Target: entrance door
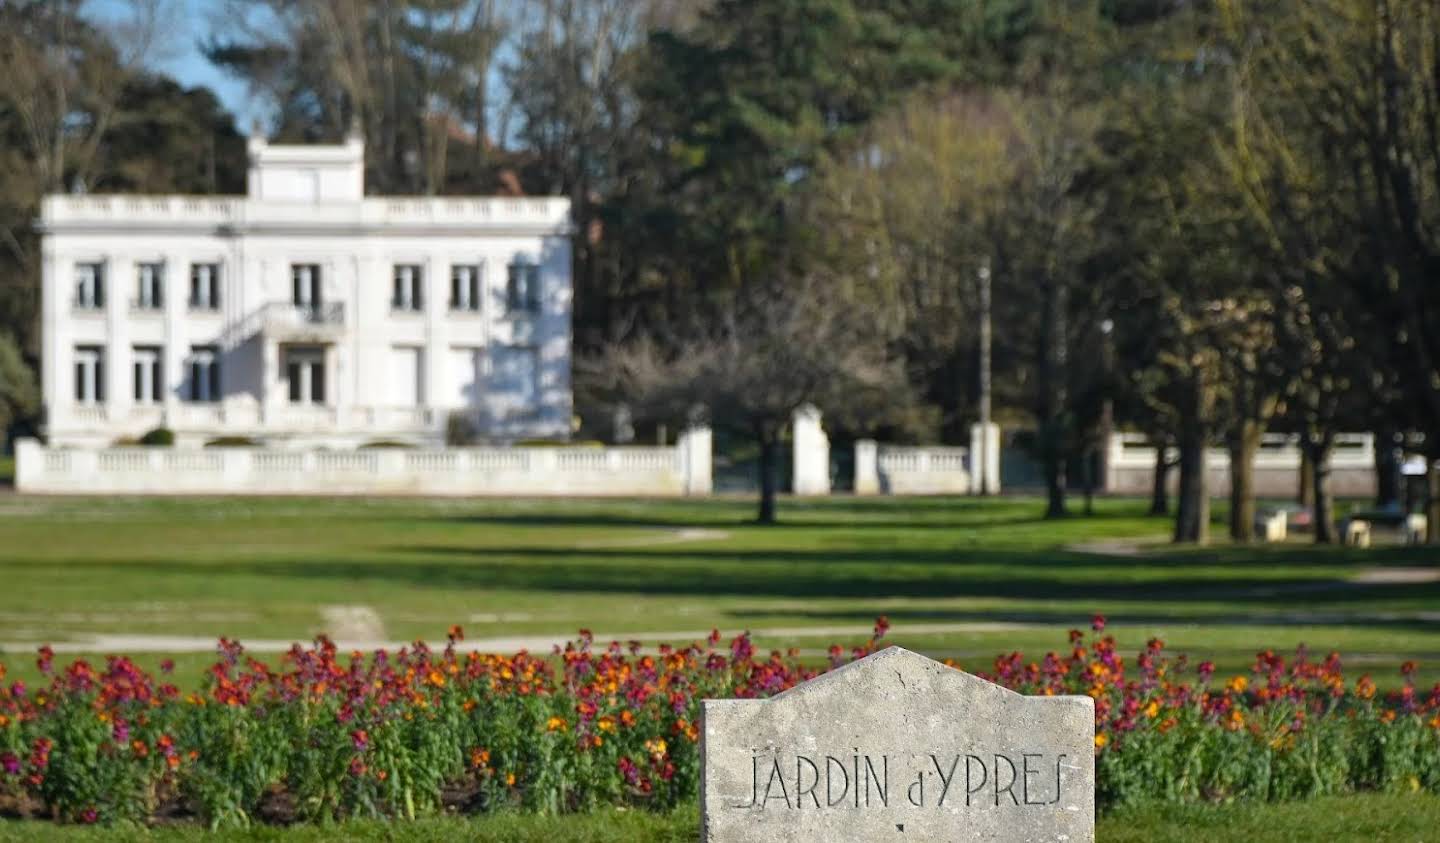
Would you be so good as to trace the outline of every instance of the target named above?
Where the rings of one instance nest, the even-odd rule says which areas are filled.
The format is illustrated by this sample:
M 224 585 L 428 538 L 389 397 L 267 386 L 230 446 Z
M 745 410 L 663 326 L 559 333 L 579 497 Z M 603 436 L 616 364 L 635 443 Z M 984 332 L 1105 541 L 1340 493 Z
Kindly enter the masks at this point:
M 313 348 L 292 348 L 285 351 L 285 369 L 289 402 L 293 404 L 303 404 L 322 405 L 326 404 L 326 369 L 323 349 Z

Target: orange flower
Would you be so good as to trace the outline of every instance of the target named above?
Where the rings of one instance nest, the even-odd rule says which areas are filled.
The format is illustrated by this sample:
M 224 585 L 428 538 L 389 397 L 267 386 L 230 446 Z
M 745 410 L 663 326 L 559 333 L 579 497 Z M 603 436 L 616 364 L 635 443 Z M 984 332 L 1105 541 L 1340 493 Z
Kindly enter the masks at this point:
M 1160 706 L 1158 701 L 1152 700 L 1146 707 L 1144 711 L 1148 718 L 1153 719 L 1157 717 L 1160 710 Z
M 615 718 L 607 715 L 598 719 L 597 724 L 597 728 L 603 732 L 613 732 L 616 728 L 616 723 Z
M 1097 749 L 1103 749 L 1109 742 L 1109 737 L 1104 733 L 1097 733 L 1094 738 L 1094 744 Z
M 1248 687 L 1248 678 L 1242 675 L 1237 675 L 1228 682 L 1226 687 L 1231 691 L 1235 693 L 1243 693 Z
M 567 727 L 567 723 L 564 719 L 557 716 L 551 716 L 548 720 L 546 726 L 547 731 L 551 732 L 560 731 L 564 731 Z
M 514 773 L 506 773 L 506 782 L 507 786 L 513 787 L 516 782 L 516 777 Z
M 628 728 L 633 727 L 636 721 L 634 713 L 631 710 L 627 709 L 622 711 L 620 719 L 622 725 Z

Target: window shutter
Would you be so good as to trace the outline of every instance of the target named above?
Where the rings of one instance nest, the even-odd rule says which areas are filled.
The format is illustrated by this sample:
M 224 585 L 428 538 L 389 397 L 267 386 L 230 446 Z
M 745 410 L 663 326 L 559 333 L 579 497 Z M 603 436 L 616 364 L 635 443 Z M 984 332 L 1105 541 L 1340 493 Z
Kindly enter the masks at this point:
M 133 397 L 135 401 L 140 402 L 144 400 L 143 379 L 143 363 L 139 361 L 135 361 L 132 366 Z
M 105 305 L 105 284 L 103 271 L 97 266 L 93 279 L 93 303 L 96 308 L 103 308 Z
M 526 270 L 526 309 L 537 313 L 540 308 L 540 267 L 536 265 L 527 265 Z
M 106 401 L 106 380 L 105 373 L 106 371 L 104 357 L 98 356 L 93 366 L 94 376 L 94 391 L 95 400 L 102 403 Z
M 209 401 L 219 401 L 221 398 L 221 382 L 220 378 L 221 374 L 221 362 L 217 351 L 210 360 L 208 368 L 209 390 Z
M 192 360 L 190 367 L 190 401 L 199 401 L 203 400 L 201 385 L 202 373 L 202 368 L 201 363 L 197 360 Z
M 163 274 L 157 266 L 152 283 L 154 291 L 154 306 L 158 309 L 164 307 L 164 298 L 165 294 L 164 285 L 164 278 Z
M 415 311 L 423 310 L 424 306 L 424 287 L 422 270 L 417 266 L 413 272 L 411 284 L 412 284 L 412 306 Z
M 207 291 L 209 295 L 209 308 L 218 310 L 221 306 L 221 288 L 220 265 L 215 264 L 210 267 L 208 274 L 209 278 L 209 290 Z
M 163 364 L 158 355 L 152 363 L 152 386 L 153 400 L 158 403 L 163 400 L 164 389 L 162 368 Z
M 83 403 L 86 399 L 86 381 L 87 367 L 84 362 L 78 360 L 75 364 L 75 400 L 79 403 Z
M 519 292 L 521 266 L 512 263 L 508 268 L 507 287 L 507 310 L 513 311 L 518 309 L 520 305 Z
M 297 306 L 301 305 L 303 301 L 302 296 L 302 290 L 301 271 L 297 267 L 292 270 L 292 303 Z

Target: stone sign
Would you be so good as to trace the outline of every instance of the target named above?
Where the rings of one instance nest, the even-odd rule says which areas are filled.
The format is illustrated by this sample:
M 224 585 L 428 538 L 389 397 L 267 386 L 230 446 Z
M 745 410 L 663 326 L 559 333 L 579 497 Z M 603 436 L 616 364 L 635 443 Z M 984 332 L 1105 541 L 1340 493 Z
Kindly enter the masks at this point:
M 702 837 L 708 843 L 836 843 L 840 841 L 1015 841 L 1094 841 L 1094 707 L 1090 697 L 1027 697 L 899 647 L 891 647 L 766 700 L 708 700 L 703 703 L 702 775 Z

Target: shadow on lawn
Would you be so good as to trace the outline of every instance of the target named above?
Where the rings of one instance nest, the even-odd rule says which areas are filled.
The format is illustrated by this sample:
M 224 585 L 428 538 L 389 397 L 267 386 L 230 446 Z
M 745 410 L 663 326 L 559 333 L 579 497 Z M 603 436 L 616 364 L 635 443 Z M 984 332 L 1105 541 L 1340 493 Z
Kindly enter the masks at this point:
M 1217 577 L 1198 570 L 1191 577 L 1169 564 L 1158 568 L 1146 559 L 1100 559 L 1050 551 L 877 549 L 868 551 L 657 548 L 560 549 L 516 547 L 486 549 L 406 546 L 381 549 L 395 555 L 371 560 L 233 561 L 206 567 L 188 561 L 138 560 L 122 565 L 124 573 L 156 578 L 204 576 L 221 589 L 227 576 L 376 584 L 404 588 L 451 590 L 513 590 L 576 594 L 628 594 L 658 596 L 735 596 L 804 599 L 841 598 L 925 598 L 1020 599 L 1070 602 L 1083 609 L 1123 602 L 1175 604 L 1222 602 L 1236 607 L 1228 614 L 1312 607 L 1342 608 L 1351 603 L 1440 600 L 1440 583 L 1349 583 L 1342 575 L 1306 576 L 1300 573 L 1257 579 L 1238 570 Z M 118 567 L 108 563 L 73 562 L 64 567 L 69 575 L 93 570 L 97 576 L 116 576 Z M 1016 613 L 1002 608 L 993 613 L 977 612 L 976 619 L 1015 620 Z M 49 562 L 20 562 L 15 566 L 53 567 Z

